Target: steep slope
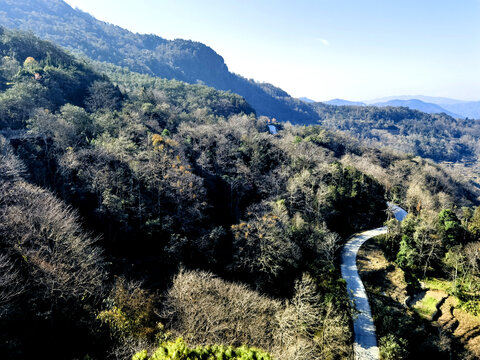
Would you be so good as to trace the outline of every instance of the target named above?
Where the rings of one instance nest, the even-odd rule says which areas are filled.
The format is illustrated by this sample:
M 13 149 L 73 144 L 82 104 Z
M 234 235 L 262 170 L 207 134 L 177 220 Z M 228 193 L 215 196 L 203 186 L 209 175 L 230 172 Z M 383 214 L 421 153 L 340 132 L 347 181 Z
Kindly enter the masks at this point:
M 105 23 L 80 10 L 72 8 L 62 0 L 5 0 L 0 3 L 0 24 L 12 28 L 33 31 L 41 37 L 55 42 L 76 52 L 80 52 L 95 60 L 109 62 L 135 71 L 168 79 L 175 79 L 194 84 L 201 83 L 223 90 L 229 90 L 243 96 L 256 110 L 258 114 L 276 118 L 281 121 L 290 121 L 294 123 L 315 123 L 319 116 L 306 104 L 299 100 L 291 98 L 288 94 L 269 84 L 258 83 L 230 72 L 222 57 L 209 47 L 199 42 L 178 39 L 170 41 L 154 35 L 142 35 L 133 33 L 114 25 Z
M 24 127 L 27 120 L 38 107 L 54 112 L 67 103 L 93 110 L 103 107 L 117 108 L 121 95 L 118 88 L 108 81 L 104 74 L 96 71 L 88 64 L 68 54 L 50 42 L 41 40 L 29 34 L 7 30 L 0 26 L 0 89 L 4 91 L 0 92 L 0 128 L 17 129 Z M 202 85 L 190 85 L 183 82 L 161 79 L 155 82 L 158 91 L 162 91 L 165 96 L 174 98 L 174 104 L 178 112 L 192 113 L 201 109 L 205 118 L 223 116 L 227 117 L 236 114 L 251 114 L 255 111 L 238 95 L 221 91 Z M 145 88 L 152 85 L 151 79 L 144 84 Z M 119 74 L 124 70 L 121 68 L 116 68 Z M 188 116 L 183 116 L 182 121 L 188 120 Z M 135 86 L 140 86 L 138 78 Z
M 377 181 L 350 167 L 341 165 L 330 149 L 341 147 L 318 127 L 310 133 L 318 143 L 302 140 L 304 126 L 283 131 L 276 136 L 268 134 L 266 120 L 243 114 L 248 107 L 242 97 L 199 85 L 149 77 L 109 65 L 116 87 L 108 77 L 49 43 L 24 33 L 4 30 L 0 33 L 0 74 L 6 82 L 0 93 L 0 108 L 5 116 L 0 126 L 2 132 L 15 124 L 25 136 L 0 136 L 0 341 L 2 359 L 34 358 L 65 359 L 107 359 L 116 350 L 129 359 L 137 344 L 158 345 L 159 339 L 167 339 L 163 328 L 195 343 L 256 346 L 283 354 L 275 358 L 291 358 L 287 353 L 298 348 L 297 339 L 315 349 L 318 359 L 332 347 L 320 344 L 314 335 L 327 325 L 325 318 L 334 316 L 342 336 L 328 337 L 328 344 L 335 340 L 335 353 L 349 353 L 349 332 L 342 304 L 343 290 L 334 272 L 321 269 L 335 265 L 314 242 L 327 238 L 336 243 L 339 239 L 328 228 L 355 232 L 358 226 L 381 221 L 384 189 Z M 298 287 L 303 293 L 306 285 L 316 297 L 312 318 L 316 319 L 305 334 L 295 334 L 302 323 L 293 318 L 294 326 L 276 326 L 276 319 L 288 319 L 289 307 L 272 308 L 262 293 L 275 294 L 284 303 Z M 184 283 L 177 285 L 183 295 L 189 288 L 200 305 L 209 300 L 215 308 L 178 305 L 172 280 L 179 267 L 208 269 L 231 282 L 218 281 L 210 276 L 195 289 Z M 179 319 L 187 309 L 219 325 L 202 333 L 199 325 L 187 331 Z M 164 299 L 158 295 L 168 289 L 170 315 L 156 310 Z M 312 268 L 312 276 L 326 278 L 322 289 L 302 274 Z M 113 280 L 114 275 L 140 281 L 153 289 L 151 295 L 135 281 Z M 324 312 L 327 290 L 339 300 Z M 69 94 L 72 89 L 87 96 L 56 99 L 55 94 Z M 223 329 L 260 329 L 251 333 L 227 334 Z M 264 330 L 265 316 L 279 335 Z M 229 286 L 232 281 L 242 280 L 252 286 Z M 276 339 L 288 336 L 293 341 L 276 345 Z M 109 276 L 103 276 L 101 250 Z M 229 309 L 237 310 L 241 317 L 240 323 Z M 65 75 L 57 81 L 53 82 L 52 73 Z M 81 235 L 80 222 L 91 236 Z M 51 189 L 63 202 L 41 188 Z M 298 310 L 307 302 L 298 297 Z M 78 106 L 67 103 L 76 99 Z M 329 190 L 324 194 L 316 188 Z

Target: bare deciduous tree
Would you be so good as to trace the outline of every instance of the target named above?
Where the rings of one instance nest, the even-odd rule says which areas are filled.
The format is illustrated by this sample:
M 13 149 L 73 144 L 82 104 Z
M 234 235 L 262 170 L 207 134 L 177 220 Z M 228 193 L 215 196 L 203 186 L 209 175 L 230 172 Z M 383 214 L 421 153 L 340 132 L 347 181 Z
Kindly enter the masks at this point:
M 21 160 L 13 154 L 12 150 L 6 139 L 0 135 L 0 181 L 13 181 L 18 180 L 24 175 L 25 171 L 25 167 Z
M 243 285 L 226 282 L 207 272 L 181 271 L 175 277 L 172 286 L 167 294 L 163 315 L 169 320 L 168 326 L 176 336 L 183 336 L 187 343 L 194 345 L 221 344 L 237 346 L 246 344 L 268 350 L 273 348 L 273 333 L 276 327 L 275 314 L 280 307 L 280 303 L 267 297 L 262 296 Z
M 28 282 L 29 286 L 36 289 L 33 293 L 39 298 L 54 303 L 62 299 L 80 299 L 97 294 L 102 285 L 103 277 L 103 262 L 100 249 L 94 246 L 95 240 L 84 233 L 78 221 L 77 216 L 60 201 L 44 190 L 21 181 L 13 183 L 0 183 L 0 232 L 1 246 L 10 259 L 19 259 L 16 263 L 22 270 L 22 277 L 21 281 Z
M 5 253 L 0 256 L 0 318 L 6 314 L 9 310 L 16 298 L 21 295 L 24 291 L 26 286 L 22 281 L 20 274 L 20 270 L 15 265 L 8 257 Z
M 348 322 L 344 314 L 338 312 L 330 302 L 325 302 L 319 293 L 313 278 L 305 273 L 301 279 L 295 283 L 295 293 L 291 301 L 287 302 L 284 308 L 277 313 L 276 317 L 278 324 L 275 333 L 275 345 L 274 354 L 280 359 L 304 360 L 340 357 L 346 357 L 351 350 L 349 346 L 350 333 L 348 329 Z
M 175 336 L 181 336 L 192 345 L 220 344 L 237 346 L 241 344 L 258 347 L 271 352 L 277 359 L 306 360 L 325 358 L 347 357 L 351 350 L 349 345 L 350 333 L 347 319 L 342 313 L 335 309 L 334 305 L 322 298 L 312 277 L 305 275 L 295 284 L 295 293 L 292 299 L 284 304 L 261 295 L 243 285 L 226 282 L 209 273 L 194 271 L 180 271 L 174 279 L 173 285 L 167 294 L 163 316 L 169 320 L 168 325 Z

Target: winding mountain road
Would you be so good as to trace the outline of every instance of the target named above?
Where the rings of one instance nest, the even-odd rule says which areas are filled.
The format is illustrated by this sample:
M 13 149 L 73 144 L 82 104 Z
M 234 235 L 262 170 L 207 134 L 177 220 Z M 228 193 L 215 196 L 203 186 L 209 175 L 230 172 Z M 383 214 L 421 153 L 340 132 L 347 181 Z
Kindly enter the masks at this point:
M 357 253 L 362 244 L 373 237 L 387 233 L 387 227 L 381 227 L 379 228 L 367 231 L 355 235 L 347 242 L 342 251 L 341 262 L 341 270 L 342 276 L 346 281 L 347 289 L 350 299 L 355 305 L 357 313 L 353 321 L 354 325 L 354 351 L 356 360 L 379 360 L 379 349 L 377 343 L 376 334 L 370 307 L 365 289 L 359 276 L 356 261 Z M 407 214 L 405 210 L 395 205 L 388 203 L 389 210 L 391 210 L 397 220 L 402 221 Z

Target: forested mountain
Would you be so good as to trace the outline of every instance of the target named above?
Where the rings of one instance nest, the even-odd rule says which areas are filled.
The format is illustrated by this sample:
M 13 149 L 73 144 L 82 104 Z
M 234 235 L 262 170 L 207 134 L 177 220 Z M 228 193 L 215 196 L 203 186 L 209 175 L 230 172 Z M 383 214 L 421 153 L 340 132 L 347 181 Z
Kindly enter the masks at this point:
M 294 124 L 320 124 L 326 128 L 347 130 L 353 135 L 368 142 L 439 161 L 471 161 L 477 158 L 478 150 L 479 124 L 474 121 L 456 120 L 446 115 L 428 114 L 404 108 L 389 107 L 385 109 L 366 107 L 360 110 L 357 106 L 336 106 L 320 103 L 309 103 L 291 97 L 284 91 L 270 84 L 258 83 L 229 72 L 224 60 L 210 48 L 200 43 L 182 40 L 169 41 L 154 35 L 135 34 L 116 26 L 102 22 L 81 11 L 73 9 L 62 0 L 5 0 L 0 3 L 0 23 L 9 27 L 31 30 L 43 38 L 51 40 L 77 53 L 82 53 L 94 60 L 108 62 L 141 73 L 168 79 L 174 79 L 193 84 L 200 83 L 239 94 L 254 108 L 257 114 Z
M 0 33 L 0 271 L 0 351 L 3 359 L 34 358 L 71 359 L 131 359 L 145 359 L 155 352 L 156 359 L 180 351 L 197 360 L 209 356 L 227 359 L 279 359 L 348 358 L 352 356 L 352 337 L 349 321 L 349 305 L 336 257 L 343 237 L 362 228 L 379 225 L 386 219 L 385 200 L 399 201 L 414 213 L 464 206 L 475 206 L 477 194 L 468 184 L 460 182 L 433 163 L 420 158 L 367 148 L 352 138 L 317 126 L 303 127 L 277 123 L 278 135 L 268 133 L 269 118 L 257 117 L 242 97 L 203 86 L 151 77 L 106 64 L 90 64 L 72 57 L 56 46 L 30 35 L 2 29 Z
M 8 27 L 32 31 L 41 36 L 76 52 L 80 52 L 95 60 L 104 61 L 131 69 L 130 70 L 163 78 L 181 80 L 192 84 L 201 83 L 223 90 L 228 90 L 241 95 L 255 108 L 259 115 L 266 115 L 282 121 L 290 121 L 294 123 L 315 123 L 318 119 L 317 114 L 302 101 L 292 98 L 286 93 L 268 84 L 258 83 L 229 72 L 223 58 L 208 46 L 197 42 L 178 39 L 172 41 L 153 35 L 145 35 L 135 34 L 119 27 L 99 21 L 90 15 L 79 10 L 73 9 L 62 0 L 5 0 L 0 3 L 0 24 Z
M 417 155 L 437 161 L 474 161 L 480 156 L 478 142 L 480 134 L 480 122 L 470 119 L 455 119 L 445 114 L 429 114 L 403 107 L 348 106 L 336 106 L 317 103 L 313 105 L 322 118 L 321 125 L 327 128 L 346 131 L 357 138 L 377 146 L 386 146 L 403 152 Z

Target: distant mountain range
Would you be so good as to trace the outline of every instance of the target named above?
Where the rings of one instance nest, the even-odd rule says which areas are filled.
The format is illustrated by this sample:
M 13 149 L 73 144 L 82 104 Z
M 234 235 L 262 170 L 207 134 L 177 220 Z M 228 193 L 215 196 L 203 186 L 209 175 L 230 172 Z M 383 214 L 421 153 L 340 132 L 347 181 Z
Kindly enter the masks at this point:
M 474 101 L 470 102 L 465 102 L 453 104 L 441 104 L 442 107 L 448 110 L 461 115 L 462 117 L 466 117 L 476 119 L 480 119 L 480 101 Z
M 440 97 L 434 97 L 419 95 L 412 96 L 404 95 L 402 96 L 393 96 L 359 102 L 337 99 L 330 100 L 325 102 L 327 104 L 341 106 L 349 105 L 366 106 L 372 106 L 383 107 L 387 106 L 400 107 L 405 107 L 431 114 L 436 113 L 444 113 L 456 118 L 467 118 L 480 119 L 480 101 L 466 101 Z
M 299 100 L 300 100 L 307 103 L 315 103 L 316 101 L 306 97 L 300 97 Z
M 363 102 L 367 104 L 376 104 L 384 102 L 388 102 L 394 100 L 418 100 L 428 104 L 434 104 L 439 106 L 445 110 L 444 112 L 448 114 L 449 112 L 455 114 L 460 117 L 467 118 L 480 119 L 480 101 L 467 101 L 442 97 L 435 97 L 419 95 L 405 95 L 401 96 L 395 96 L 373 100 Z M 410 108 L 425 111 L 419 108 L 412 107 Z M 410 107 L 407 105 L 401 105 L 404 106 Z
M 409 100 L 416 99 L 426 103 L 431 103 L 439 105 L 444 104 L 451 104 L 464 103 L 468 101 L 447 98 L 443 97 L 436 97 L 421 95 L 401 95 L 399 96 L 394 96 L 384 97 L 376 99 L 362 101 L 366 104 L 371 104 L 391 101 L 392 100 Z
M 366 104 L 362 102 L 358 102 L 345 100 L 341 99 L 333 99 L 331 100 L 323 102 L 330 105 L 341 106 L 365 106 Z
M 400 100 L 396 99 L 394 100 L 390 100 L 386 102 L 380 102 L 372 104 L 372 105 L 380 107 L 387 106 L 402 107 L 406 107 L 428 113 L 444 113 L 453 117 L 457 118 L 464 117 L 464 116 L 453 113 L 447 110 L 439 105 L 431 103 L 427 103 L 417 99 L 405 100 Z

